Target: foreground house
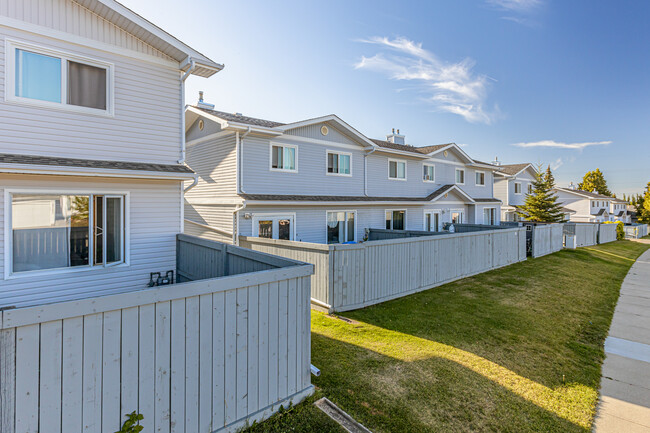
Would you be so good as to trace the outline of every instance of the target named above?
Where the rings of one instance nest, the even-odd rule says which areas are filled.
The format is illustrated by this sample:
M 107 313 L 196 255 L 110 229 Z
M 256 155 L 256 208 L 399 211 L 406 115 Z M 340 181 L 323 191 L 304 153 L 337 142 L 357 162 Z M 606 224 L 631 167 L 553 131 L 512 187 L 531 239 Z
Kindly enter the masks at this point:
M 455 144 L 416 147 L 405 144 L 405 136 L 393 131 L 385 140 L 369 139 L 334 114 L 287 124 L 218 111 L 201 100 L 197 106 L 188 107 L 186 112 L 188 164 L 199 176 L 198 185 L 186 195 L 186 231 L 236 243 L 240 235 L 326 244 L 364 241 L 366 228 L 439 231 L 445 222 L 492 224 L 498 223 L 501 203 L 493 194 L 494 166 L 475 161 Z
M 533 188 L 533 183 L 537 175 L 537 171 L 531 163 L 511 164 L 504 165 L 497 161 L 492 162 L 499 169 L 495 172 L 494 187 L 494 196 L 503 202 L 501 209 L 501 221 L 519 221 L 520 219 L 516 212 L 518 207 L 524 205 L 527 194 L 531 193 Z
M 562 206 L 575 212 L 570 217 L 570 222 L 596 222 L 621 221 L 625 223 L 630 223 L 630 218 L 627 212 L 626 203 L 622 200 L 592 192 L 577 190 L 573 184 L 568 188 L 556 188 L 553 190 L 558 198 L 558 202 L 562 204 Z

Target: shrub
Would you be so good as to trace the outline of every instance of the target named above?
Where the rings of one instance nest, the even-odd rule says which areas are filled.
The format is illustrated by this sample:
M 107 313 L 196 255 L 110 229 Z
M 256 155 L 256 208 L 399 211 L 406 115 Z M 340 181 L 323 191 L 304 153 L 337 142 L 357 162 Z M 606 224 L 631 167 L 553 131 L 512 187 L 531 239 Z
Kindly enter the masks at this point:
M 616 229 L 616 239 L 619 240 L 625 240 L 625 236 L 624 223 L 620 221 L 616 222 L 610 221 L 608 221 L 604 223 L 607 224 L 617 224 Z
M 114 433 L 136 433 L 140 432 L 145 428 L 138 423 L 144 418 L 142 414 L 136 413 L 135 411 L 124 416 L 128 418 L 124 423 L 119 431 Z

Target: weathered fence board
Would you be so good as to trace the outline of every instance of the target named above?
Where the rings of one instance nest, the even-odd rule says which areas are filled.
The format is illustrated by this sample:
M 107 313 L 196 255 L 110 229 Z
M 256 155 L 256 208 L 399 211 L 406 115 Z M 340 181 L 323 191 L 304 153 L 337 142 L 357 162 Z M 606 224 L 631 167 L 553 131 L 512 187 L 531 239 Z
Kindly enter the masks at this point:
M 342 311 L 358 308 L 392 299 L 492 269 L 508 265 L 526 259 L 525 244 L 525 228 L 501 228 L 493 230 L 439 235 L 396 238 L 353 244 L 326 245 L 245 237 L 240 237 L 240 245 L 281 256 L 295 258 L 313 263 L 316 272 L 312 278 L 312 302 L 317 306 L 333 311 Z M 381 231 L 382 235 L 393 235 L 388 231 Z
M 607 224 L 599 224 L 598 243 L 601 244 L 616 241 L 616 233 L 617 223 L 609 223 Z
M 309 331 L 311 266 L 246 250 L 236 256 L 246 260 L 245 267 L 266 264 L 269 270 L 158 287 L 134 292 L 10 310 L 0 312 L 0 423 L 2 433 L 46 432 L 113 432 L 119 430 L 125 414 L 136 411 L 144 415 L 145 432 L 232 432 L 274 414 L 281 404 L 296 403 L 314 391 L 310 381 L 310 335 Z M 213 263 L 215 256 L 202 252 L 196 256 Z M 203 272 L 204 262 L 192 270 Z
M 541 225 L 537 225 L 533 226 L 533 240 L 532 257 L 536 258 L 559 251 L 563 248 L 563 236 L 564 224 L 545 224 Z
M 648 225 L 644 224 L 633 224 L 631 225 L 627 225 L 624 227 L 626 238 L 635 239 L 641 238 L 648 235 Z

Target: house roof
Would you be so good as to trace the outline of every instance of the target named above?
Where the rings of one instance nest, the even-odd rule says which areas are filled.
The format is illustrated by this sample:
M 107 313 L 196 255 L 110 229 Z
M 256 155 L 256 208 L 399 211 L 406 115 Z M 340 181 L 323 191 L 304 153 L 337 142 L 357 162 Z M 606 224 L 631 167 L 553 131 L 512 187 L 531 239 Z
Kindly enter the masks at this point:
M 621 211 L 616 215 L 619 217 L 623 216 L 625 213 L 625 211 Z
M 221 111 L 203 108 L 204 107 L 192 106 L 195 108 L 202 111 L 220 118 L 227 121 L 239 123 L 249 125 L 265 127 L 270 128 L 274 128 L 280 126 L 287 125 L 283 123 L 267 120 L 246 116 L 236 113 L 229 113 Z
M 70 167 L 83 168 L 122 170 L 144 171 L 174 173 L 186 173 L 190 174 L 194 173 L 189 167 L 182 165 L 173 165 L 135 162 L 96 160 L 67 158 L 15 154 L 0 154 L 0 164 L 32 165 L 45 166 Z
M 501 203 L 503 202 L 499 199 L 495 198 L 473 198 L 475 202 L 480 203 Z
M 208 77 L 223 69 L 224 65 L 215 62 L 196 50 L 192 48 L 115 0 L 73 0 L 77 3 L 91 11 L 107 21 L 119 27 L 132 34 L 141 40 L 175 60 L 186 70 L 190 67 L 189 60 L 194 60 L 196 67 L 192 74 L 204 77 Z
M 355 201 L 362 202 L 427 202 L 436 200 L 445 194 L 453 190 L 457 190 L 471 201 L 475 201 L 456 185 L 450 184 L 441 187 L 437 190 L 425 197 L 408 197 L 374 196 L 345 196 L 335 195 L 331 196 L 321 195 L 288 195 L 266 194 L 240 194 L 244 199 L 254 201 L 294 201 L 317 202 L 351 202 Z
M 499 172 L 503 173 L 510 176 L 515 176 L 524 170 L 528 167 L 533 165 L 530 163 L 522 163 L 518 164 L 514 164 L 500 165 L 496 166 Z M 489 164 L 492 165 L 494 164 Z
M 574 190 L 566 188 L 555 188 L 555 190 L 569 193 L 582 196 L 584 197 L 591 198 L 611 200 L 615 200 L 614 198 L 596 193 L 595 192 L 591 192 L 580 190 Z
M 600 216 L 602 216 L 605 212 L 606 214 L 606 209 L 600 209 L 598 213 L 595 215 Z

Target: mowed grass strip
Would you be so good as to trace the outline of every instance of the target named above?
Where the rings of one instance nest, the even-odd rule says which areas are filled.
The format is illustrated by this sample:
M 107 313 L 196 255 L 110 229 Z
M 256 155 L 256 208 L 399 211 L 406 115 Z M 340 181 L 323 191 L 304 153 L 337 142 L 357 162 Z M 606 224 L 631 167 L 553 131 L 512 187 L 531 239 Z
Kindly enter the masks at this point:
M 322 370 L 321 376 L 312 380 L 321 393 L 375 432 L 462 432 L 487 431 L 510 432 L 585 432 L 591 429 L 598 396 L 604 342 L 618 297 L 620 286 L 631 265 L 650 246 L 626 240 L 572 251 L 564 251 L 465 279 L 410 296 L 364 309 L 345 313 L 339 319 L 312 311 L 312 363 Z M 312 431 L 321 431 L 317 409 L 305 404 L 299 413 L 285 415 L 272 431 L 303 431 L 307 418 Z M 332 431 L 332 424 L 322 423 L 322 431 Z

